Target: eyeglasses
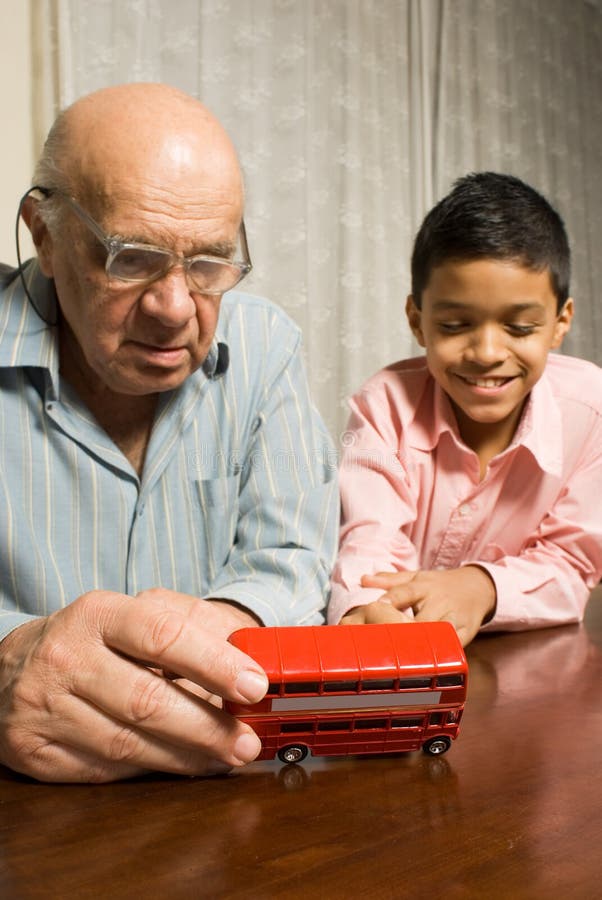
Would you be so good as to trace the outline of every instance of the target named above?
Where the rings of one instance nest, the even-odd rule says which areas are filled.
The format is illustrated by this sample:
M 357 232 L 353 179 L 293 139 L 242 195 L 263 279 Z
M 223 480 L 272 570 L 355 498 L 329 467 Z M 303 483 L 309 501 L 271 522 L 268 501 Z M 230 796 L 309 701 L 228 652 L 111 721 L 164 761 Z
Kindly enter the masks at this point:
M 165 249 L 146 244 L 123 241 L 113 236 L 106 235 L 96 221 L 82 208 L 78 202 L 67 194 L 37 187 L 47 198 L 56 193 L 65 202 L 80 220 L 95 236 L 104 247 L 107 253 L 105 268 L 108 278 L 131 283 L 148 283 L 165 276 L 170 269 L 177 265 L 182 266 L 190 283 L 198 292 L 208 294 L 221 294 L 235 287 L 252 269 L 248 248 L 244 223 L 241 222 L 236 245 L 232 258 L 222 258 L 203 254 L 187 257 Z

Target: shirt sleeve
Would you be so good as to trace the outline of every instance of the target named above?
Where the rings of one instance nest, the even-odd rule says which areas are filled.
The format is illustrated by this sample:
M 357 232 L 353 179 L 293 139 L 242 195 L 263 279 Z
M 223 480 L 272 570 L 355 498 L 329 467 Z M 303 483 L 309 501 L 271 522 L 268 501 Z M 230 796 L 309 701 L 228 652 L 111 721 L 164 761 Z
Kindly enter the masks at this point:
M 415 520 L 417 511 L 410 480 L 390 411 L 375 397 L 362 392 L 350 401 L 351 414 L 344 440 L 347 445 L 341 462 L 340 479 L 342 522 L 339 553 L 333 574 L 331 597 L 328 610 L 328 622 L 336 624 L 346 612 L 354 607 L 375 601 L 384 593 L 382 589 L 364 588 L 360 585 L 361 575 L 384 571 L 411 571 L 419 568 L 416 549 L 402 529 Z
M 496 586 L 497 600 L 495 615 L 481 630 L 519 630 L 571 623 L 581 621 L 591 591 L 602 578 L 602 508 L 600 504 L 602 493 L 602 423 L 598 421 L 597 426 L 589 435 L 578 465 L 564 486 L 555 504 L 545 516 L 536 531 L 524 541 L 522 551 L 516 556 L 506 556 L 492 562 L 472 561 L 488 571 Z
M 7 598 L 6 603 L 7 608 L 0 610 L 0 643 L 10 633 L 21 625 L 40 617 L 33 615 L 13 611 L 11 608 L 13 601 Z
M 312 404 L 304 366 L 301 357 L 300 338 L 295 330 L 294 342 L 285 353 L 278 353 L 278 360 L 266 382 L 252 437 L 244 460 L 238 500 L 239 511 L 234 544 L 224 565 L 217 573 L 208 592 L 208 597 L 235 601 L 250 610 L 266 625 L 319 624 L 323 622 L 329 582 L 337 544 L 339 505 L 336 453 L 323 423 Z M 279 333 L 277 324 L 269 342 L 272 348 L 291 344 L 290 333 Z

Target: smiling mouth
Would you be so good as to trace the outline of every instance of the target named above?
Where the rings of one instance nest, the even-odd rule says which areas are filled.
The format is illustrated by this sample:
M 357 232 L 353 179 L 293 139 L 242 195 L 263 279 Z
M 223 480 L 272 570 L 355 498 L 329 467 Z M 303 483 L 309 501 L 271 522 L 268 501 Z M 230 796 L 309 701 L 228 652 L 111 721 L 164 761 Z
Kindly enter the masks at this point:
M 498 388 L 513 380 L 515 376 L 497 377 L 481 377 L 462 375 L 457 375 L 460 379 L 470 385 L 482 388 Z

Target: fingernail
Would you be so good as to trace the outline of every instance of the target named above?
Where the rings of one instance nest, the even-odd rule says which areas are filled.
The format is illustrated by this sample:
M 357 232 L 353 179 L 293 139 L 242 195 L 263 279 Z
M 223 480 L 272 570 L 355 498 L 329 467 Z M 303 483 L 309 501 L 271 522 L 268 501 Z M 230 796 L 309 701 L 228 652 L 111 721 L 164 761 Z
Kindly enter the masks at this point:
M 255 703 L 262 699 L 267 691 L 268 683 L 266 676 L 254 670 L 242 670 L 239 674 L 236 684 L 237 690 L 246 701 L 250 703 Z
M 233 751 L 236 758 L 242 763 L 247 763 L 253 761 L 259 753 L 261 748 L 261 743 L 258 737 L 253 733 L 245 732 L 236 741 Z

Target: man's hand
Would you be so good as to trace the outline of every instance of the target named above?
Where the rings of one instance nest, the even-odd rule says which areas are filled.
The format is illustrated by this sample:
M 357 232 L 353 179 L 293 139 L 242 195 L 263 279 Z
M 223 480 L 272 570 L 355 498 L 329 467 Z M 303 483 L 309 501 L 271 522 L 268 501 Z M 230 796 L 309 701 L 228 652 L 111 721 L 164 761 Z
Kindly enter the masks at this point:
M 0 762 L 16 770 L 44 781 L 112 781 L 155 770 L 190 775 L 214 774 L 251 761 L 260 751 L 260 741 L 252 730 L 218 708 L 222 697 L 240 702 L 258 702 L 267 690 L 267 677 L 256 663 L 226 641 L 235 628 L 257 624 L 250 614 L 227 602 L 205 601 L 171 591 L 153 588 L 134 598 L 114 592 L 96 591 L 83 595 L 65 608 L 44 619 L 31 621 L 9 634 L 0 645 Z
M 381 588 L 387 592 L 374 603 L 368 604 L 364 613 L 364 607 L 356 607 L 343 618 L 342 624 L 356 624 L 360 622 L 401 621 L 406 611 L 413 611 L 413 621 L 430 621 L 447 620 L 453 624 L 464 647 L 471 641 L 485 620 L 494 613 L 496 601 L 495 585 L 486 571 L 478 566 L 469 565 L 461 568 L 448 570 L 428 570 L 412 572 L 380 573 L 362 576 L 362 587 Z M 385 608 L 388 604 L 392 606 L 394 615 L 388 618 Z

